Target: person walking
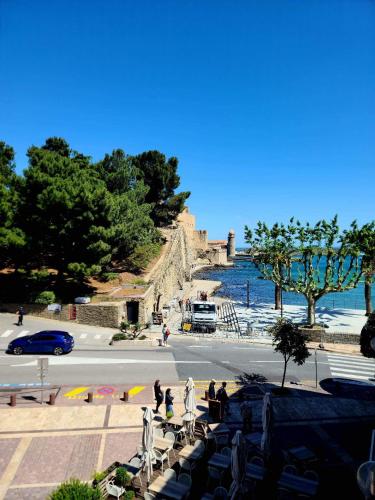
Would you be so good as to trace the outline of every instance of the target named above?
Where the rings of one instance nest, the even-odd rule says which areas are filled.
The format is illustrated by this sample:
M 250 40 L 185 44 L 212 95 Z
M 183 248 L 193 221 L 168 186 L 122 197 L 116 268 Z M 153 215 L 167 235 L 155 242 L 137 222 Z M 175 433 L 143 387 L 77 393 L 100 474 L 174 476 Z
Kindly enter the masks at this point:
M 19 307 L 16 314 L 18 314 L 18 319 L 17 326 L 23 326 L 23 322 L 24 310 L 22 306 L 19 306 Z
M 213 379 L 212 379 L 209 385 L 208 394 L 209 399 L 214 400 L 216 399 L 216 395 L 215 388 L 216 381 Z
M 165 399 L 166 411 L 166 415 L 167 419 L 168 419 L 174 416 L 173 405 L 174 396 L 171 393 L 171 388 L 168 388 L 166 391 Z
M 168 342 L 169 334 L 170 336 L 170 331 L 168 327 L 166 327 L 163 338 L 164 344 L 164 346 L 167 346 Z
M 156 402 L 156 408 L 155 413 L 160 413 L 159 410 L 160 405 L 163 403 L 164 398 L 164 394 L 161 388 L 160 384 L 160 380 L 156 380 L 154 384 L 154 394 Z
M 227 383 L 222 381 L 222 385 L 217 392 L 216 397 L 217 400 L 220 401 L 220 419 L 223 420 L 225 411 L 229 414 L 228 402 L 229 398 L 227 393 L 226 390 Z

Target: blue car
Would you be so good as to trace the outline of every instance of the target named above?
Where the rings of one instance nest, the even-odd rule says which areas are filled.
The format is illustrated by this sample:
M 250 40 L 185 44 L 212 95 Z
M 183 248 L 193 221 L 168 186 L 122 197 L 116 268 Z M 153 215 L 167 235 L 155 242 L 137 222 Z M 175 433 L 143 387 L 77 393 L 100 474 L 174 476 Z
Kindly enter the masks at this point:
M 57 355 L 61 355 L 72 351 L 74 344 L 74 339 L 67 331 L 47 330 L 45 331 L 41 331 L 32 335 L 28 335 L 23 337 L 17 338 L 10 342 L 8 346 L 8 352 L 18 355 L 26 353 L 47 353 Z

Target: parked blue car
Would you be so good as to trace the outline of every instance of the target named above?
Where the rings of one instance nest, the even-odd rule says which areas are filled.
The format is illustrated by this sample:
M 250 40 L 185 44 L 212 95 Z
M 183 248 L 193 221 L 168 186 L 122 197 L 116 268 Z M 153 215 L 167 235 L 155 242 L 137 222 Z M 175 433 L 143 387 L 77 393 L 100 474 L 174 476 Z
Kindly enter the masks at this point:
M 48 353 L 56 355 L 61 355 L 72 351 L 74 344 L 74 339 L 67 331 L 47 330 L 45 331 L 41 331 L 32 335 L 28 335 L 23 337 L 17 338 L 10 342 L 8 346 L 8 352 L 18 355 L 26 353 Z

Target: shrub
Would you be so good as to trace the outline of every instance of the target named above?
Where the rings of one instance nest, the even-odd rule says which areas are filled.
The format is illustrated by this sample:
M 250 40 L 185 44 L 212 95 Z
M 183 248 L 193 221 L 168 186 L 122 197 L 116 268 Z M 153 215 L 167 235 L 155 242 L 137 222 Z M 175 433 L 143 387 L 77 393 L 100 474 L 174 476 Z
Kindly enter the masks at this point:
M 93 473 L 92 478 L 92 479 L 98 483 L 104 479 L 106 477 L 107 473 L 106 471 L 97 471 Z
M 113 335 L 112 339 L 113 341 L 126 340 L 127 338 L 127 336 L 123 333 L 117 333 Z
M 371 346 L 371 341 L 375 336 L 375 311 L 369 315 L 366 323 L 362 329 L 360 336 L 360 349 L 363 356 L 371 358 L 375 357 L 375 352 Z
M 127 260 L 127 264 L 130 270 L 134 271 L 138 271 L 146 268 L 150 261 L 160 253 L 161 245 L 157 243 L 153 243 L 151 244 L 141 245 L 135 248 L 133 254 L 129 256 Z
M 129 327 L 130 327 L 130 323 L 126 321 L 122 321 L 120 325 L 120 329 L 121 331 L 126 333 Z
M 147 284 L 145 280 L 141 278 L 136 278 L 131 281 L 131 284 L 138 285 L 145 285 Z
M 77 479 L 71 479 L 68 481 L 63 483 L 52 492 L 49 497 L 50 500 L 70 500 L 74 499 L 81 500 L 101 500 L 102 496 L 99 490 L 94 488 L 88 484 Z
M 125 487 L 131 482 L 131 478 L 126 469 L 127 468 L 121 467 L 117 467 L 116 472 L 115 481 L 118 486 Z
M 30 274 L 30 278 L 34 281 L 39 282 L 46 281 L 49 277 L 49 271 L 46 269 L 43 269 L 39 270 L 32 270 Z
M 131 499 L 135 498 L 135 495 L 134 491 L 126 491 L 123 498 L 126 500 L 133 500 Z
M 46 305 L 50 304 L 55 303 L 56 299 L 55 293 L 51 291 L 43 291 L 37 295 L 34 302 L 37 304 L 42 304 Z
M 106 272 L 101 274 L 101 278 L 104 282 L 108 282 L 117 279 L 119 275 L 117 273 L 111 272 Z

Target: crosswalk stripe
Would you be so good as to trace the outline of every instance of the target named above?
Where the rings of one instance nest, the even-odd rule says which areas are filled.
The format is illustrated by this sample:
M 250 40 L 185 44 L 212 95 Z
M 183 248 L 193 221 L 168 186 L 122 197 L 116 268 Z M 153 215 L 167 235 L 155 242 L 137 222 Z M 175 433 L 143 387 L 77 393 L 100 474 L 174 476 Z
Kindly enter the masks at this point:
M 101 337 L 100 333 L 99 335 L 95 335 L 94 338 L 95 339 L 100 339 Z
M 332 376 L 336 376 L 342 378 L 356 379 L 360 380 L 364 380 L 368 381 L 370 377 L 368 376 L 353 375 L 344 373 L 337 372 L 333 372 L 332 370 L 331 374 Z
M 81 334 L 79 338 L 81 339 L 85 339 L 87 336 L 87 334 Z
M 375 367 L 375 363 L 362 363 L 347 361 L 344 362 L 339 360 L 330 360 L 330 365 L 353 366 L 361 367 L 366 368 L 370 368 L 374 369 Z
M 28 334 L 30 332 L 26 330 L 23 331 L 21 331 L 17 336 L 17 338 L 22 337 Z
M 80 394 L 90 388 L 88 387 L 78 387 L 64 394 L 65 397 L 72 397 L 77 395 Z
M 143 391 L 145 388 L 145 386 L 133 386 L 128 392 L 129 396 L 134 396 L 139 393 Z
M 13 330 L 7 330 L 0 336 L 3 337 L 7 337 L 13 333 Z
M 374 371 L 372 370 L 359 370 L 347 368 L 343 368 L 335 366 L 335 367 L 332 368 L 331 373 L 332 371 L 339 372 L 345 372 L 350 373 L 363 375 L 367 373 L 368 374 L 374 374 Z
M 350 360 L 354 361 L 355 360 L 359 362 L 364 361 L 368 361 L 368 358 L 366 358 L 362 356 L 349 355 L 333 354 L 329 354 L 326 356 L 330 359 L 337 359 Z

